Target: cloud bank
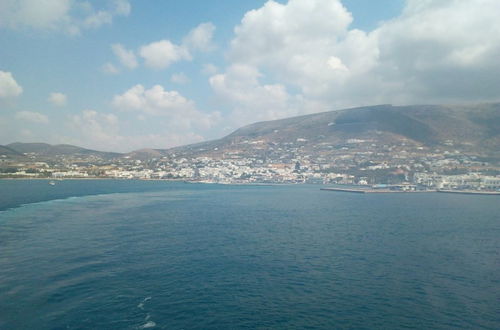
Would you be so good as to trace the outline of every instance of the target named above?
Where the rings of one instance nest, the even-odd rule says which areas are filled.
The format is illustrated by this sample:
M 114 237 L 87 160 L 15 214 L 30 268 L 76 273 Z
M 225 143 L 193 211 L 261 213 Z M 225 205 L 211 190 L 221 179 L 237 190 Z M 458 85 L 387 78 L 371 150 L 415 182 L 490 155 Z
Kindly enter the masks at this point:
M 500 52 L 500 21 L 495 14 L 500 12 L 500 2 L 493 0 L 464 1 L 460 0 L 435 1 L 408 0 L 403 12 L 399 17 L 382 23 L 373 32 L 350 28 L 354 17 L 338 0 L 291 0 L 284 4 L 270 0 L 259 8 L 246 13 L 238 26 L 227 53 L 228 65 L 224 72 L 211 76 L 210 83 L 214 92 L 222 102 L 234 109 L 233 116 L 244 116 L 246 112 L 256 112 L 259 119 L 272 119 L 303 113 L 354 106 L 384 103 L 400 104 L 498 100 L 498 91 L 500 87 L 500 65 L 497 59 Z

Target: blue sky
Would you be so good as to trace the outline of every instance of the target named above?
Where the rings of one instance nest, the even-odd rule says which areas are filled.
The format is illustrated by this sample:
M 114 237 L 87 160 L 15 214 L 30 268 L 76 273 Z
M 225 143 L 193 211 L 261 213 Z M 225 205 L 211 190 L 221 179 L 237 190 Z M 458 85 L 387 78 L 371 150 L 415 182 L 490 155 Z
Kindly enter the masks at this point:
M 239 127 L 253 122 L 348 107 L 384 103 L 402 104 L 495 101 L 499 85 L 499 50 L 498 21 L 492 13 L 500 12 L 498 0 L 444 1 L 362 0 L 219 1 L 43 0 L 3 0 L 0 5 L 0 145 L 16 141 L 29 142 L 67 143 L 103 150 L 128 151 L 146 147 L 163 148 L 221 137 Z

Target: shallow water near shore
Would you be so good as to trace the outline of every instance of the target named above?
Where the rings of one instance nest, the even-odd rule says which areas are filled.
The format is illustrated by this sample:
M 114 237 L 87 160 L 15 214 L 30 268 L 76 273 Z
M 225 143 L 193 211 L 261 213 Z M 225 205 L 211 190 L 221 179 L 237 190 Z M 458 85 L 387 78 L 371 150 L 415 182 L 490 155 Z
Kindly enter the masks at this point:
M 114 329 L 152 329 L 359 328 L 499 328 L 498 302 L 500 298 L 500 228 L 498 197 L 437 194 L 349 194 L 320 191 L 318 186 L 230 186 L 156 182 L 103 180 L 62 181 L 51 187 L 45 182 L 2 180 L 0 184 L 0 254 L 0 329 L 78 329 L 91 328 Z

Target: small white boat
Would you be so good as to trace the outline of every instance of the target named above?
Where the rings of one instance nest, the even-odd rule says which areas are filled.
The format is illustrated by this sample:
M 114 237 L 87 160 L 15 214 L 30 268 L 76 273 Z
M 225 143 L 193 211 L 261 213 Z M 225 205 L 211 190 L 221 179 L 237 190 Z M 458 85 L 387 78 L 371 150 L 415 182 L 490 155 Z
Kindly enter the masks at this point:
M 56 184 L 55 181 L 49 181 L 49 185 L 54 186 Z

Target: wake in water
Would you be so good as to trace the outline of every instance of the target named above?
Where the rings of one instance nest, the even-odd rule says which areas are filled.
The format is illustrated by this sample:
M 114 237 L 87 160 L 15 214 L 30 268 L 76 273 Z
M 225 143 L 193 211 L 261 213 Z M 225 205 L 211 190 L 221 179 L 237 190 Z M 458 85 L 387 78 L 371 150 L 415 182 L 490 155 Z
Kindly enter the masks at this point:
M 156 323 L 152 321 L 149 321 L 143 325 L 138 328 L 142 329 L 151 328 L 156 326 Z
M 138 327 L 138 329 L 143 329 L 152 328 L 156 326 L 156 324 L 154 321 L 150 320 L 151 317 L 149 313 L 147 313 L 144 320 L 146 323 Z M 152 297 L 150 296 L 145 298 L 136 306 L 140 309 L 144 311 L 144 306 L 147 301 L 151 300 Z
M 137 307 L 141 309 L 142 310 L 144 310 L 144 304 L 152 298 L 151 296 L 144 298 L 142 302 L 137 305 Z

